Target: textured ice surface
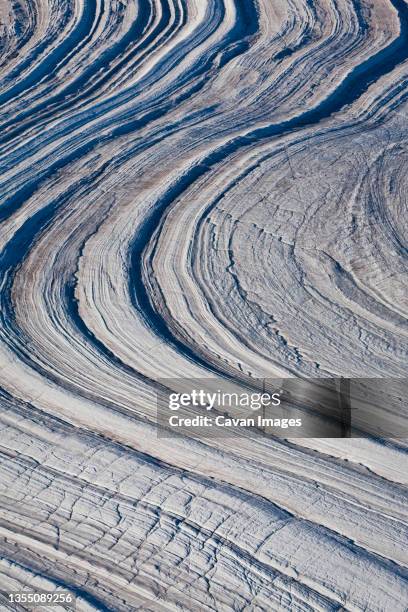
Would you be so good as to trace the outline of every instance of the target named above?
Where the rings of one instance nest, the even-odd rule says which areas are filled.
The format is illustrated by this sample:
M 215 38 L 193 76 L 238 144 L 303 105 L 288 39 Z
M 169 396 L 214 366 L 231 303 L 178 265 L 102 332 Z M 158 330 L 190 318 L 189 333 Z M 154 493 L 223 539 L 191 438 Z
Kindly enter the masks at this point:
M 273 376 L 401 378 L 407 376 L 408 8 L 403 0 L 292 0 L 5 0 L 0 3 L 0 387 L 0 592 L 62 588 L 77 594 L 77 610 L 355 611 L 396 612 L 408 610 L 406 440 L 279 439 L 241 435 L 203 441 L 157 438 L 155 394 L 159 378 L 208 376 L 210 372 L 236 380 Z M 3 598 L 0 609 L 13 609 Z

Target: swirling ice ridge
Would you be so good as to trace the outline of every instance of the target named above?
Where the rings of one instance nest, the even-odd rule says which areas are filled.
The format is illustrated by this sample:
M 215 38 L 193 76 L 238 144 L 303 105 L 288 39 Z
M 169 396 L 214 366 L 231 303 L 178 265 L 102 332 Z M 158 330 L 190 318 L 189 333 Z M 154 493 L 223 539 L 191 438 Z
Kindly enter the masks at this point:
M 406 445 L 403 441 L 345 440 L 278 440 L 268 436 L 213 439 L 205 441 L 157 438 L 155 396 L 161 378 L 220 375 L 237 381 L 259 376 L 354 377 L 405 377 L 407 373 L 407 179 L 408 7 L 404 0 L 349 1 L 189 0 L 17 0 L 0 8 L 0 197 L 1 402 L 0 592 L 30 587 L 68 589 L 77 595 L 79 610 L 371 610 L 407 610 L 407 562 Z

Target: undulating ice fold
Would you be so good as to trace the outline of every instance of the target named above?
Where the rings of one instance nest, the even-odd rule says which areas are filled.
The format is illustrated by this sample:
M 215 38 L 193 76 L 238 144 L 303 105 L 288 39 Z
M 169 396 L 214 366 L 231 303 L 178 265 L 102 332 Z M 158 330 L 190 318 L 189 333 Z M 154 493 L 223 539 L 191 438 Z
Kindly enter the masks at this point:
M 258 378 L 407 377 L 408 6 L 404 0 L 7 0 L 0 4 L 0 592 L 63 589 L 77 596 L 77 610 L 254 610 L 403 612 L 408 609 L 407 561 L 407 445 L 405 439 L 287 439 L 241 431 L 205 440 L 157 437 L 156 394 L 165 378 L 204 378 L 216 375 L 239 384 Z M 16 610 L 1 594 L 1 610 Z

